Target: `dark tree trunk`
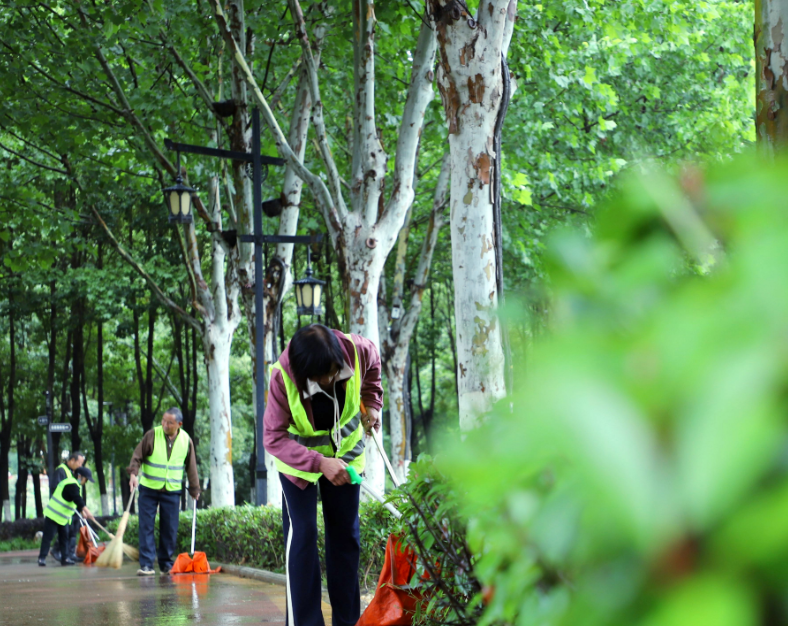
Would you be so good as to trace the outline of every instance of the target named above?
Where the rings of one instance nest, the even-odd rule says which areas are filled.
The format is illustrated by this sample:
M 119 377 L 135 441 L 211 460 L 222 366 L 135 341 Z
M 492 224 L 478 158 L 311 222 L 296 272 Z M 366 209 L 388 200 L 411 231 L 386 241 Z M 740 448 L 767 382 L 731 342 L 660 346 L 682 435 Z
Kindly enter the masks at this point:
M 72 426 L 71 435 L 71 451 L 81 450 L 81 437 L 79 433 L 79 426 L 81 415 L 81 383 L 84 376 L 84 299 L 80 298 L 75 302 L 76 324 L 72 334 L 72 361 L 70 390 L 71 410 L 71 417 L 70 422 Z
M 447 327 L 447 331 L 449 339 L 453 362 L 453 366 L 455 381 L 455 391 L 459 397 L 458 364 L 457 351 L 455 340 L 454 325 L 453 319 L 454 305 L 452 293 L 453 293 L 451 289 L 447 289 L 447 313 L 446 317 Z
M 103 336 L 103 324 L 98 321 L 97 328 L 97 378 L 98 414 L 95 420 L 91 418 L 87 402 L 86 379 L 83 360 L 82 369 L 80 373 L 83 407 L 86 421 L 94 449 L 94 466 L 97 473 L 97 480 L 103 505 L 107 495 L 106 480 L 103 463 L 103 448 L 102 444 L 104 419 L 103 415 L 104 407 L 103 366 L 104 347 Z M 99 247 L 99 268 L 101 260 L 101 252 Z M 102 510 L 105 515 L 110 512 Z
M 148 310 L 148 330 L 147 345 L 148 353 L 144 374 L 142 366 L 142 352 L 140 342 L 140 315 L 138 310 L 134 308 L 134 334 L 135 359 L 140 399 L 140 418 L 143 431 L 146 432 L 152 428 L 156 417 L 153 412 L 153 337 L 155 329 L 156 307 L 152 305 Z
M 43 517 L 43 504 L 41 490 L 40 477 L 40 473 L 36 472 L 31 473 L 36 513 L 36 518 L 40 518 Z
M 27 460 L 30 456 L 30 439 L 20 435 L 17 439 L 17 448 L 18 468 L 15 495 L 15 519 L 24 519 L 27 515 L 26 507 L 27 503 L 27 482 L 29 473 L 27 467 Z

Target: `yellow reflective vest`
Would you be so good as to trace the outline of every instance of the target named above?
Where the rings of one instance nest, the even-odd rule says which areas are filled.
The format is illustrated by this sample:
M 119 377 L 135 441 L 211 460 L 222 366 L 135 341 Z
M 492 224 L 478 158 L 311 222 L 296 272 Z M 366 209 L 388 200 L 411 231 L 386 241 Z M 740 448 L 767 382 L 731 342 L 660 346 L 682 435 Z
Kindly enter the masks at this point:
M 58 484 L 53 494 L 50 498 L 44 511 L 44 515 L 63 527 L 71 522 L 73 515 L 76 511 L 76 505 L 72 502 L 66 501 L 63 496 L 63 490 L 67 485 L 72 484 L 79 486 L 79 481 L 72 476 L 68 469 L 67 477 Z
M 139 484 L 154 490 L 180 491 L 182 488 L 186 457 L 189 451 L 190 441 L 188 434 L 181 430 L 173 443 L 173 448 L 169 458 L 167 458 L 167 445 L 166 436 L 162 427 L 158 426 L 154 430 L 154 444 L 152 454 L 143 460 L 139 473 Z
M 288 404 L 294 421 L 288 428 L 290 438 L 311 450 L 315 450 L 324 456 L 340 458 L 361 473 L 365 466 L 365 453 L 364 430 L 361 423 L 360 402 L 361 379 L 358 354 L 354 343 L 355 370 L 353 376 L 347 381 L 345 403 L 338 426 L 334 426 L 331 430 L 315 430 L 310 422 L 295 383 L 284 370 L 279 362 L 272 365 L 281 372 L 288 400 Z M 317 482 L 322 474 L 298 470 L 275 458 L 276 467 L 282 473 L 301 478 L 313 483 Z M 340 442 L 335 452 L 331 442 L 337 428 L 339 429 Z

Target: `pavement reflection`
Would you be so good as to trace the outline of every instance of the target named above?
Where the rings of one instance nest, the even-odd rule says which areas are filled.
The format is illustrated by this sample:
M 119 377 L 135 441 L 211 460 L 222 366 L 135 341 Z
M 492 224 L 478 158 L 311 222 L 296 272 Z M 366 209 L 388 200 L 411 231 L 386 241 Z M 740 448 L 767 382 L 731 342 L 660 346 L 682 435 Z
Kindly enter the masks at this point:
M 0 626 L 109 626 L 124 625 L 176 626 L 194 623 L 206 626 L 227 626 L 239 624 L 283 623 L 286 600 L 284 587 L 236 577 L 224 573 L 209 575 L 184 574 L 172 576 L 137 577 L 137 563 L 125 562 L 120 570 L 82 566 L 63 568 L 50 559 L 46 568 L 38 567 L 36 561 L 37 553 L 32 552 L 0 554 Z M 330 624 L 330 609 L 324 605 L 324 613 Z

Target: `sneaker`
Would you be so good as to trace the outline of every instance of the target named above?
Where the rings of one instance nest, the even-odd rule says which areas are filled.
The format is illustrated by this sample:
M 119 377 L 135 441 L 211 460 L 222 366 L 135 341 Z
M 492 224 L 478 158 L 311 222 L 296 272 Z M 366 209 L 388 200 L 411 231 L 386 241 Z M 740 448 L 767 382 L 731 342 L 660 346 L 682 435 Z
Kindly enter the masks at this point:
M 50 555 L 57 561 L 61 561 L 61 556 L 60 551 L 53 548 L 53 549 L 50 550 Z
M 137 575 L 140 576 L 153 576 L 155 573 L 153 569 L 148 566 L 144 566 L 139 569 L 138 568 Z
M 46 567 L 46 559 L 44 558 L 38 558 L 38 565 L 42 567 Z
M 74 560 L 68 559 L 64 559 L 66 560 L 61 561 L 61 565 L 64 566 L 72 566 L 76 564 Z

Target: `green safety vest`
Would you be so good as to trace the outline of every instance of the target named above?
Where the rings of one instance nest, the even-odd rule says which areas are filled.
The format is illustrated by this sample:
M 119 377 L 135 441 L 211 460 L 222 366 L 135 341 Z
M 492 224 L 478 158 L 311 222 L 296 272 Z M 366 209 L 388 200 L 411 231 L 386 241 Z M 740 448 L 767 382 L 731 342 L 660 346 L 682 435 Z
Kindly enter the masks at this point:
M 76 507 L 74 503 L 66 501 L 63 497 L 62 493 L 65 487 L 70 484 L 80 485 L 79 481 L 71 475 L 69 470 L 66 478 L 58 484 L 53 494 L 50 498 L 44 511 L 44 515 L 58 524 L 64 526 L 70 523 L 74 513 L 76 512 Z
M 295 423 L 289 426 L 290 438 L 311 450 L 317 451 L 324 456 L 340 458 L 361 474 L 365 465 L 365 451 L 364 432 L 360 417 L 360 392 L 361 386 L 359 360 L 354 343 L 355 370 L 353 375 L 347 382 L 345 403 L 338 427 L 341 439 L 339 447 L 335 452 L 331 444 L 335 426 L 330 430 L 315 430 L 309 420 L 296 385 L 278 362 L 272 366 L 281 372 L 292 417 Z M 280 472 L 316 483 L 322 474 L 298 470 L 275 458 L 275 465 Z
M 62 463 L 56 467 L 55 470 L 56 471 L 61 468 L 65 469 L 64 470 L 65 475 L 67 478 L 73 476 L 73 473 L 66 463 Z
M 173 444 L 173 449 L 168 460 L 167 455 L 167 445 L 166 438 L 162 426 L 157 426 L 154 430 L 154 444 L 152 454 L 143 461 L 140 469 L 139 480 L 140 485 L 156 490 L 164 488 L 168 491 L 181 491 L 186 457 L 189 451 L 190 438 L 184 431 L 180 431 Z

